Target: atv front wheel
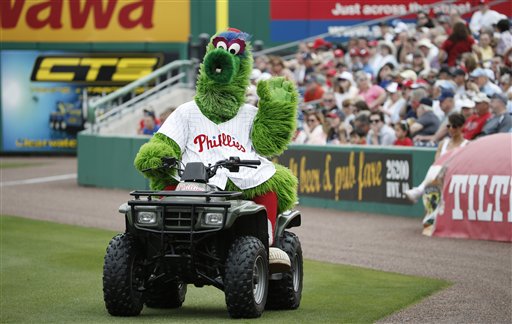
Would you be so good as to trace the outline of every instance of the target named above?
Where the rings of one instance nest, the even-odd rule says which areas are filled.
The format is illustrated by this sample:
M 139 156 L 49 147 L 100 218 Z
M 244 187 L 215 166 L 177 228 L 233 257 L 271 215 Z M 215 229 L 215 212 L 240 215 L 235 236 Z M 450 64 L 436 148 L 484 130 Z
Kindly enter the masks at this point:
M 143 302 L 142 293 L 138 288 L 142 285 L 143 279 L 143 265 L 136 242 L 131 234 L 117 234 L 110 242 L 104 259 L 103 278 L 103 288 L 105 305 L 109 313 L 114 316 L 135 316 L 139 315 L 143 307 Z
M 269 284 L 269 292 L 266 309 L 295 309 L 299 307 L 301 299 L 303 284 L 303 261 L 301 245 L 297 236 L 290 232 L 285 231 L 283 235 L 278 241 L 276 245 L 288 254 L 291 262 L 291 270 L 282 274 L 282 278 L 279 280 L 271 280 Z
M 177 308 L 181 307 L 185 299 L 187 291 L 187 286 L 185 283 L 171 282 L 155 286 L 150 287 L 146 292 L 146 306 L 153 308 L 161 308 L 166 309 Z
M 225 297 L 228 311 L 230 316 L 234 318 L 253 318 L 261 316 L 264 310 L 267 298 L 269 273 L 268 270 L 268 257 L 266 249 L 262 242 L 257 238 L 250 236 L 244 236 L 236 239 L 231 246 L 226 260 L 224 281 L 225 285 Z

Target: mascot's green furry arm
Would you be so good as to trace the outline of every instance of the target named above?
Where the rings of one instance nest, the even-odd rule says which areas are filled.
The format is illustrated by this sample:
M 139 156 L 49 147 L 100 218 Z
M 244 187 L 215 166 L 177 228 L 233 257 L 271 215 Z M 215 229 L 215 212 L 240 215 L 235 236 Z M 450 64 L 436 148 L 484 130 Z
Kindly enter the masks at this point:
M 194 100 L 202 114 L 211 121 L 217 124 L 223 123 L 235 117 L 245 102 L 246 94 L 253 62 L 250 45 L 248 41 L 249 35 L 234 29 L 226 31 L 213 36 L 207 47 L 207 51 L 203 62 L 201 66 L 196 87 L 197 92 Z M 258 83 L 257 90 L 260 100 L 250 136 L 255 151 L 262 156 L 269 157 L 281 154 L 286 148 L 290 141 L 296 126 L 297 96 L 297 91 L 292 83 L 282 78 L 272 78 Z M 292 208 L 297 199 L 297 179 L 287 168 L 275 164 L 276 172 L 272 177 L 258 186 L 243 190 L 244 197 L 248 199 L 273 191 L 278 195 L 278 213 Z M 182 154 L 180 147 L 175 141 L 161 133 L 156 133 L 150 141 L 142 146 L 135 159 L 135 166 L 139 171 L 149 168 L 155 168 L 161 166 L 161 157 L 170 156 L 181 158 Z M 168 185 L 177 183 L 170 171 L 154 171 L 143 174 L 150 179 L 150 187 L 155 190 L 162 190 Z M 240 191 L 233 182 L 229 180 L 226 186 L 226 190 Z

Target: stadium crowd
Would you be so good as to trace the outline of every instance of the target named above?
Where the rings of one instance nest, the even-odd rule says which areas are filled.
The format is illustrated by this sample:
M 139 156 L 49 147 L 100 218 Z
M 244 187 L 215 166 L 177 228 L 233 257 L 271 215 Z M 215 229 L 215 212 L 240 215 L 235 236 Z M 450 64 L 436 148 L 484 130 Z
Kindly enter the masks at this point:
M 320 38 L 311 43 L 300 45 L 294 58 L 286 61 L 276 56 L 256 56 L 251 79 L 252 84 L 248 93 L 248 102 L 257 103 L 256 82 L 274 76 L 283 76 L 297 85 L 302 98 L 294 142 L 304 144 L 344 144 L 437 146 L 452 133 L 449 129 L 458 128 L 465 140 L 472 140 L 478 137 L 499 132 L 510 132 L 512 127 L 512 36 L 508 17 L 490 9 L 485 0 L 481 0 L 478 9 L 467 23 L 455 9 L 449 14 L 431 15 L 425 12 L 418 12 L 415 29 L 397 19 L 379 24 L 380 36 L 374 39 L 362 37 L 349 39 L 345 44 L 335 44 Z M 457 114 L 457 118 L 448 118 L 453 114 Z

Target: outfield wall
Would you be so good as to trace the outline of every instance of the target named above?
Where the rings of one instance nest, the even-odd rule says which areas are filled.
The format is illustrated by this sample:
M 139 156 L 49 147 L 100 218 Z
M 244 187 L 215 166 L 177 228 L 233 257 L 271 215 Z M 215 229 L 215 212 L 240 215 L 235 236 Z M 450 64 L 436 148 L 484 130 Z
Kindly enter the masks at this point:
M 406 200 L 402 192 L 420 183 L 434 159 L 435 150 L 421 148 L 354 146 L 319 146 L 291 145 L 285 153 L 274 160 L 288 167 L 299 179 L 299 196 L 301 205 L 334 209 L 416 217 L 423 217 L 423 207 L 421 203 L 413 205 Z M 78 135 L 78 181 L 80 185 L 131 190 L 148 188 L 148 182 L 133 166 L 133 161 L 141 145 L 148 141 L 148 136 L 98 136 L 83 132 Z

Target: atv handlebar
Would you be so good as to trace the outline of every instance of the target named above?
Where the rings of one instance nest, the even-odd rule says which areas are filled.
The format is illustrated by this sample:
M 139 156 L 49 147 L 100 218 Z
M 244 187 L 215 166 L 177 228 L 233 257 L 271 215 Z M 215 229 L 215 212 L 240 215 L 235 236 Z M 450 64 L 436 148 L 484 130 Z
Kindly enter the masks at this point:
M 218 168 L 225 168 L 231 172 L 238 172 L 240 167 L 256 168 L 256 166 L 261 164 L 261 161 L 257 160 L 242 160 L 238 157 L 230 157 L 229 159 L 223 160 L 218 161 L 213 165 L 204 166 L 208 179 L 213 177 L 217 172 Z M 182 176 L 185 170 L 178 166 L 183 162 L 173 157 L 161 157 L 162 164 L 160 167 L 154 168 L 149 168 L 142 170 L 142 172 L 155 171 L 159 170 L 172 169 L 176 169 L 180 177 Z
M 260 165 L 261 163 L 261 161 L 257 160 L 241 160 L 237 162 L 239 163 L 238 164 L 242 165 L 240 166 L 251 165 Z

